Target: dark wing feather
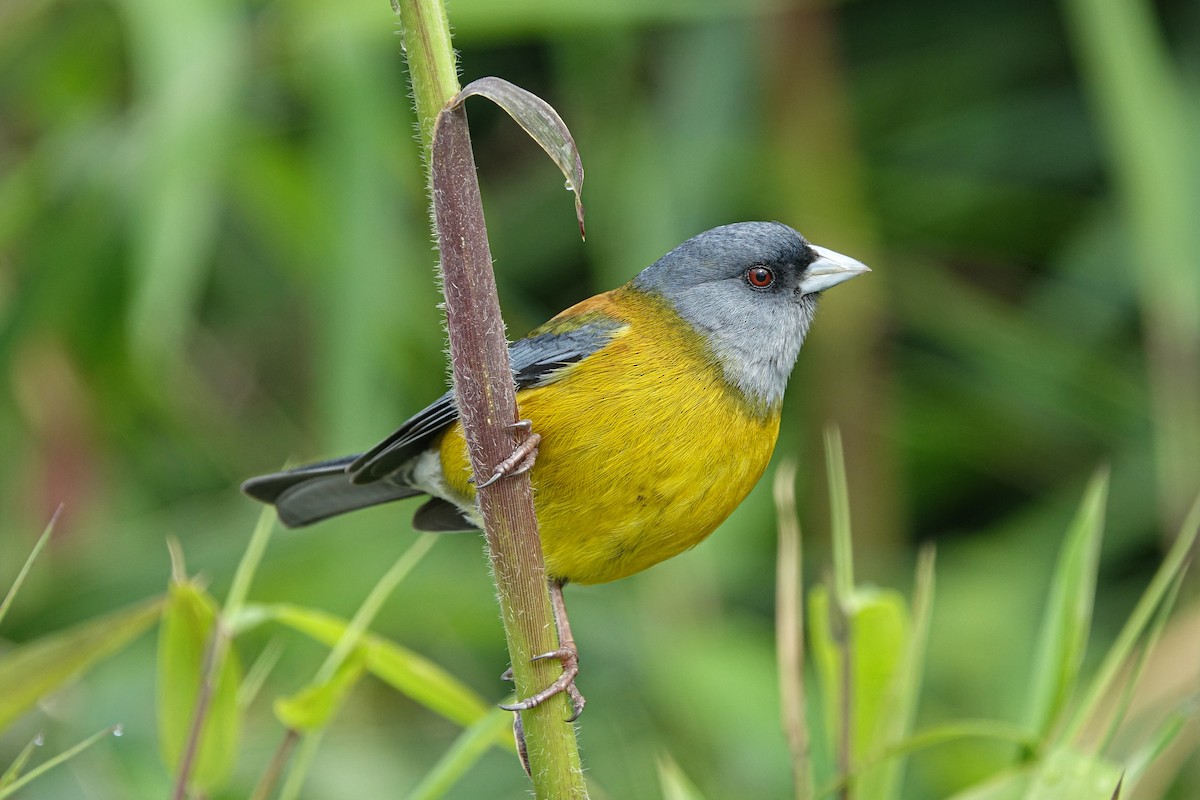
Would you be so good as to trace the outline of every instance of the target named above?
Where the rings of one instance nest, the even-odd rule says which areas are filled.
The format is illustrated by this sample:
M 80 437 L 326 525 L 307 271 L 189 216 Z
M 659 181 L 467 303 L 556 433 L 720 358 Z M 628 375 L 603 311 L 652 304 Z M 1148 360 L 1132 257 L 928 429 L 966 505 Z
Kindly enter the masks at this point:
M 546 385 L 556 380 L 561 370 L 591 355 L 607 345 L 623 323 L 600 312 L 593 312 L 576 318 L 552 322 L 532 332 L 529 336 L 510 345 L 509 351 L 517 389 Z M 435 437 L 459 418 L 452 392 L 448 392 L 413 416 L 387 438 L 346 467 L 354 484 L 372 483 L 388 475 L 426 449 Z
M 256 499 L 276 506 L 281 522 L 288 527 L 299 527 L 350 511 L 421 494 L 419 490 L 383 481 L 367 486 L 355 486 L 347 479 L 346 468 L 354 457 L 350 456 L 249 479 L 241 486 L 243 492 Z

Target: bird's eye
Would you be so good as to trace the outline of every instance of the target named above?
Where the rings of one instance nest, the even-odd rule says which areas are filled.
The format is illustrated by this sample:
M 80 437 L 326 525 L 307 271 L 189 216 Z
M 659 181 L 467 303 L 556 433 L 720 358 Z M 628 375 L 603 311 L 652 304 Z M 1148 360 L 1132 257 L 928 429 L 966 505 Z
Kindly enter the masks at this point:
M 746 279 L 751 286 L 761 289 L 769 287 L 773 285 L 776 279 L 775 273 L 770 268 L 763 266 L 754 266 L 749 269 L 746 274 Z

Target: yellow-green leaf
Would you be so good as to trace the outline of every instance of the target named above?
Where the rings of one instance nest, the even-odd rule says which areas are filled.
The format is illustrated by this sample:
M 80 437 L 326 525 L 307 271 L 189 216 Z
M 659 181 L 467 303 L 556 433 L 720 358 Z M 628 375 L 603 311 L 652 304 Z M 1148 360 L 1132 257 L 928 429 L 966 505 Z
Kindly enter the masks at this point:
M 319 683 L 311 684 L 293 696 L 277 699 L 274 705 L 275 714 L 284 726 L 294 731 L 307 732 L 324 727 L 341 706 L 346 696 L 364 672 L 366 655 L 362 647 L 354 650 L 338 668 L 330 679 Z
M 24 713 L 37 702 L 101 660 L 114 654 L 155 623 L 163 603 L 163 598 L 156 598 L 24 643 L 0 659 L 0 729 Z
M 835 627 L 828 589 L 817 585 L 810 594 L 810 628 L 813 654 L 819 675 L 822 699 L 830 745 L 834 747 L 839 738 L 835 733 L 845 724 L 843 702 L 843 660 L 849 644 L 852 707 L 850 711 L 853 736 L 853 763 L 885 744 L 882 740 L 887 731 L 905 727 L 890 725 L 890 715 L 897 712 L 889 703 L 894 684 L 900 672 L 910 635 L 911 623 L 905 600 L 897 591 L 856 587 L 848 599 L 844 622 L 845 634 Z
M 463 726 L 470 725 L 482 718 L 490 707 L 479 694 L 431 661 L 391 641 L 372 633 L 363 633 L 359 646 L 365 653 L 367 670 L 402 693 L 433 711 Z M 319 610 L 284 604 L 246 607 L 245 611 L 249 616 L 276 620 L 332 647 L 339 641 L 349 623 L 345 620 Z
M 1036 772 L 1024 800 L 1112 800 L 1122 778 L 1122 769 L 1117 765 L 1100 758 L 1085 755 L 1070 749 L 1065 748 L 1054 752 L 1044 761 Z
M 174 582 L 170 588 L 170 599 L 164 611 L 158 651 L 158 715 L 162 758 L 171 774 L 177 773 L 192 729 L 204 671 L 207 665 L 217 613 L 216 602 L 192 582 Z M 228 649 L 217 671 L 203 720 L 204 725 L 188 783 L 189 787 L 206 794 L 222 786 L 231 772 L 237 753 L 240 723 L 237 693 L 241 677 L 241 669 L 235 653 Z

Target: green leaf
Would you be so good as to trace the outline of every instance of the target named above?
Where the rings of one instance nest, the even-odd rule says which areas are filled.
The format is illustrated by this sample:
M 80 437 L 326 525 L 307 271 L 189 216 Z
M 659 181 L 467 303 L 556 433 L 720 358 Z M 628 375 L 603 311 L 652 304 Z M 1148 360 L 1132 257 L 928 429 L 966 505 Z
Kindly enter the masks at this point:
M 1023 800 L 1112 800 L 1122 778 L 1122 770 L 1120 766 L 1099 758 L 1086 756 L 1070 749 L 1066 748 L 1053 752 L 1037 769 L 1028 790 Z
M 663 800 L 704 800 L 704 796 L 678 765 L 670 756 L 664 755 L 659 760 L 659 777 Z
M 22 567 L 4 599 L 0 604 L 0 623 L 2 623 L 12 602 L 17 594 L 34 562 L 50 537 L 56 521 L 62 509 L 61 504 L 51 518 Z
M 331 677 L 323 681 L 312 683 L 293 696 L 277 699 L 274 705 L 274 712 L 283 725 L 289 729 L 305 733 L 325 727 L 340 708 L 349 692 L 364 672 L 366 657 L 363 649 L 356 649 L 342 661 Z
M 475 723 L 467 727 L 408 796 L 408 800 L 437 800 L 445 795 L 463 775 L 469 771 L 489 748 L 502 738 L 512 738 L 513 717 L 511 713 L 500 709 L 493 709 Z
M 5 689 L 0 694 L 0 730 L 39 701 L 99 661 L 116 653 L 156 622 L 164 602 L 162 598 L 156 598 L 24 643 L 0 658 L 0 685 Z
M 980 783 L 953 795 L 949 800 L 1019 800 L 1024 794 L 1032 779 L 1030 766 L 1025 765 L 996 774 Z
M 1142 641 L 1137 658 L 1124 675 L 1120 698 L 1113 705 L 1113 709 L 1107 724 L 1108 728 L 1095 751 L 1103 753 L 1108 751 L 1133 701 L 1135 692 L 1143 676 L 1148 663 L 1161 635 L 1165 629 L 1185 578 L 1187 570 L 1186 565 L 1177 574 L 1164 599 L 1160 604 L 1154 620 Z
M 889 750 L 907 738 L 912 730 L 924 677 L 924 667 L 932 615 L 934 587 L 934 551 L 931 545 L 921 548 L 918 560 L 913 600 L 913 620 L 898 671 L 890 684 L 888 697 L 884 698 L 879 730 L 871 746 L 874 751 Z M 857 785 L 860 796 L 886 800 L 899 797 L 908 753 L 897 752 L 877 769 L 869 771 Z
M 193 582 L 172 582 L 159 636 L 157 697 L 161 755 L 169 771 L 176 774 L 194 725 L 202 681 L 213 657 L 214 633 L 218 610 L 215 601 Z M 242 672 L 236 655 L 230 649 L 220 660 L 203 721 L 203 727 L 188 782 L 188 787 L 206 794 L 221 787 L 230 775 L 237 755 L 240 729 L 240 711 L 236 700 Z
M 371 633 L 364 633 L 358 646 L 365 652 L 367 670 L 405 695 L 450 720 L 464 726 L 474 724 L 487 713 L 490 707 L 478 694 L 434 663 L 395 643 Z M 343 619 L 319 610 L 284 604 L 264 606 L 247 606 L 246 611 L 249 615 L 273 620 L 299 631 L 331 647 L 340 641 L 349 623 Z
M 582 163 L 577 146 L 568 128 L 553 107 L 539 97 L 501 78 L 485 77 L 474 81 L 463 88 L 447 107 L 456 108 L 471 96 L 481 96 L 491 100 L 504 110 L 537 142 L 556 164 L 566 179 L 566 188 L 574 193 L 579 232 L 584 236 L 584 212 L 581 195 L 584 174 Z
M 821 585 L 810 591 L 809 622 L 813 655 L 817 668 L 831 745 L 836 752 L 848 715 L 852 733 L 850 768 L 872 751 L 882 748 L 887 732 L 901 726 L 893 719 L 899 711 L 889 703 L 910 642 L 911 623 L 904 598 L 896 591 L 857 587 L 848 599 L 843 622 L 845 633 L 837 631 L 837 609 L 832 606 L 828 590 Z M 844 705 L 847 652 L 850 659 L 849 669 L 851 709 Z M 865 774 L 863 780 L 873 780 L 870 774 Z
M 119 736 L 121 732 L 121 725 L 116 725 L 100 731 L 64 752 L 40 764 L 23 777 L 14 781 L 6 786 L 0 787 L 0 800 L 7 798 L 13 795 L 19 790 L 46 772 L 64 763 L 90 747 L 102 738 L 111 735 Z
M 828 484 L 830 497 L 831 532 L 833 553 L 835 597 L 840 597 L 845 601 L 853 591 L 854 585 L 849 493 L 845 467 L 842 442 L 839 429 L 834 425 L 825 430 L 825 442 Z
M 1031 692 L 1025 718 L 1027 724 L 1042 736 L 1047 735 L 1063 711 L 1076 684 L 1086 648 L 1090 628 L 1100 549 L 1104 527 L 1104 512 L 1108 488 L 1108 470 L 1102 469 L 1093 476 L 1063 544 L 1055 569 L 1042 623 L 1031 681 Z

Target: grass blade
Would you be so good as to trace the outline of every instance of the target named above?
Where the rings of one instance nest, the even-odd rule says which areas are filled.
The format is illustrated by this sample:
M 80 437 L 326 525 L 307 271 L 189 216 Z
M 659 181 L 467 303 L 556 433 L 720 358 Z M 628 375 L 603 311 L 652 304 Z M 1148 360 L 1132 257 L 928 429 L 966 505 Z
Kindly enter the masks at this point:
M 828 481 L 829 487 L 833 550 L 835 598 L 840 597 L 843 603 L 851 596 L 854 586 L 853 562 L 849 496 L 840 430 L 835 426 L 829 426 L 824 433 Z
M 69 760 L 90 747 L 101 739 L 109 735 L 121 736 L 121 725 L 115 725 L 96 733 L 71 748 L 39 765 L 19 779 L 5 787 L 0 789 L 0 800 L 8 798 L 41 775 Z
M 1126 759 L 1126 771 L 1125 776 L 1131 788 L 1136 788 L 1139 781 L 1148 768 L 1159 758 L 1176 739 L 1185 726 L 1200 710 L 1200 697 L 1193 696 L 1183 707 L 1171 713 L 1137 751 L 1130 757 Z
M 409 796 L 409 800 L 437 800 L 443 797 L 453 786 L 500 737 L 510 734 L 513 722 L 511 713 L 498 709 L 493 709 L 463 731 L 451 746 L 438 760 Z
M 10 786 L 19 778 L 35 748 L 43 744 L 43 735 L 39 734 L 26 745 L 14 760 L 7 770 L 0 777 L 0 789 Z
M 1198 497 L 1187 516 L 1179 534 L 1164 560 L 1104 659 L 1083 700 L 1067 727 L 1063 741 L 1070 743 L 1076 742 L 1084 726 L 1088 721 L 1097 717 L 1102 702 L 1156 610 L 1183 568 L 1200 531 L 1200 497 Z
M 62 508 L 61 504 L 55 511 L 15 579 L 9 591 L 0 605 L 0 624 L 2 624 L 10 606 L 22 585 L 34 562 L 49 539 Z
M 1141 647 L 1136 661 L 1124 683 L 1120 699 L 1108 725 L 1108 730 L 1101 740 L 1098 752 L 1107 752 L 1130 707 L 1137 687 L 1173 609 L 1187 571 L 1186 566 L 1176 576 L 1157 612 L 1156 617 L 1149 630 Z
M 0 730 L 43 698 L 101 660 L 114 654 L 156 623 L 164 603 L 164 598 L 155 598 L 25 643 L 0 658 L 0 686 L 5 688 L 0 694 Z
M 376 584 L 368 595 L 318 671 L 315 681 L 322 682 L 330 680 L 350 653 L 358 644 L 385 601 L 430 549 L 437 538 L 435 534 L 425 533 L 414 542 Z
M 251 583 L 267 547 L 274 527 L 275 511 L 271 506 L 264 506 L 259 516 L 254 530 L 235 572 L 227 597 L 222 615 L 227 619 L 235 618 L 243 605 Z
M 659 777 L 663 800 L 704 800 L 704 796 L 673 759 L 665 755 L 659 759 Z
M 254 701 L 266 679 L 277 664 L 284 651 L 284 645 L 277 639 L 272 639 L 251 665 L 244 678 L 238 692 L 238 706 L 244 710 Z
M 1025 716 L 1026 723 L 1044 739 L 1061 715 L 1077 682 L 1090 630 L 1108 487 L 1108 469 L 1096 471 L 1089 484 L 1060 551 L 1047 600 L 1034 663 L 1029 701 Z

